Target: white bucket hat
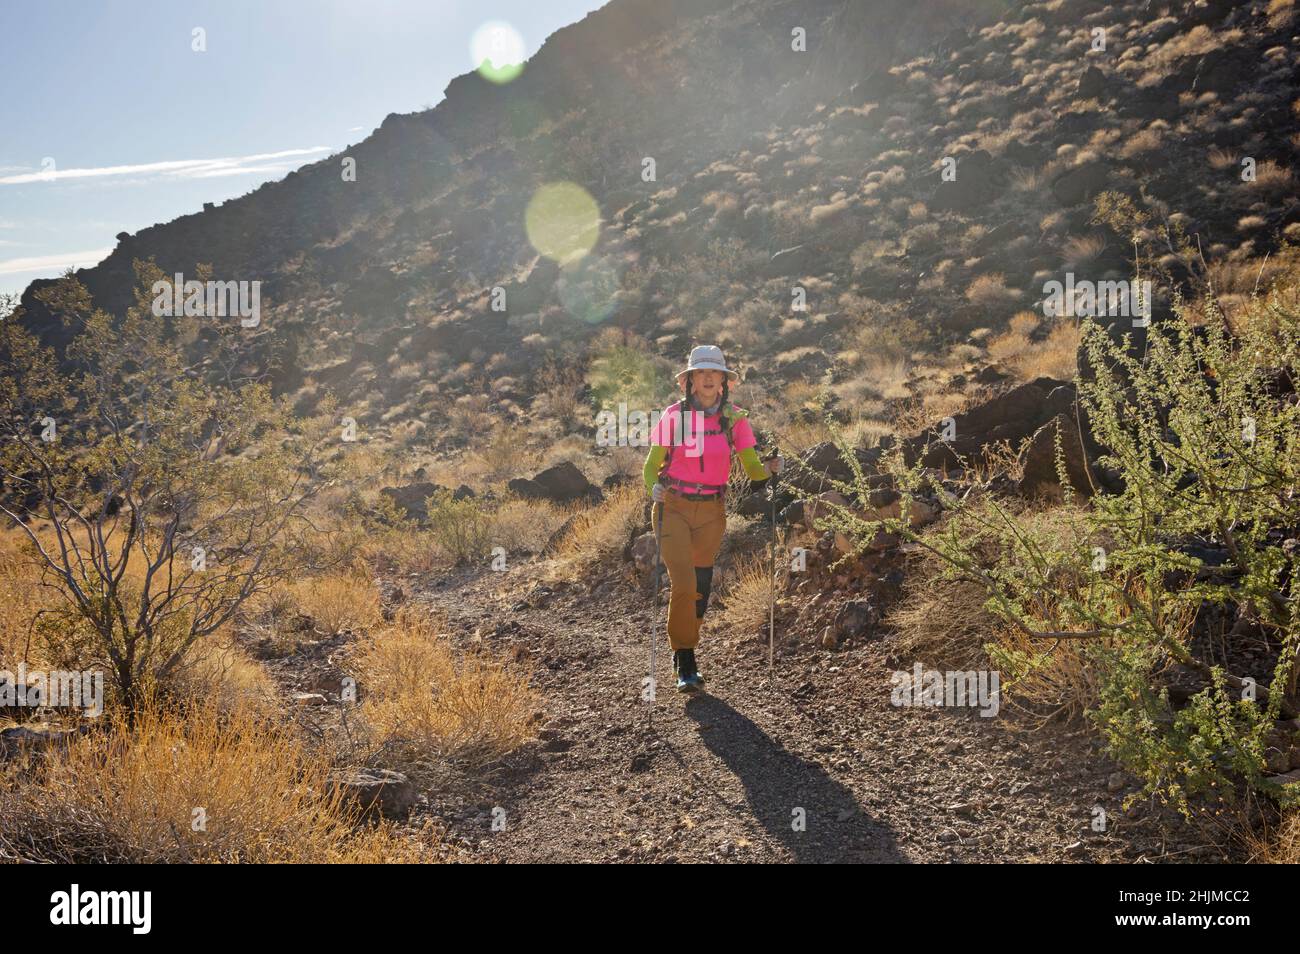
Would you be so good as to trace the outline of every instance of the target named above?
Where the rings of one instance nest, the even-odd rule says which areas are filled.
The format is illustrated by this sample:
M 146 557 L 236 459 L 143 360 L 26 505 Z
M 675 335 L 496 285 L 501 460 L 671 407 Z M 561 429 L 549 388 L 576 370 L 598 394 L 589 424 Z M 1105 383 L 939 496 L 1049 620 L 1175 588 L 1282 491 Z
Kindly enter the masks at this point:
M 679 382 L 683 375 L 693 371 L 702 370 L 717 370 L 726 373 L 731 381 L 739 381 L 739 374 L 726 366 L 725 359 L 721 348 L 715 345 L 701 345 L 693 348 L 690 354 L 687 367 L 677 373 L 676 377 Z

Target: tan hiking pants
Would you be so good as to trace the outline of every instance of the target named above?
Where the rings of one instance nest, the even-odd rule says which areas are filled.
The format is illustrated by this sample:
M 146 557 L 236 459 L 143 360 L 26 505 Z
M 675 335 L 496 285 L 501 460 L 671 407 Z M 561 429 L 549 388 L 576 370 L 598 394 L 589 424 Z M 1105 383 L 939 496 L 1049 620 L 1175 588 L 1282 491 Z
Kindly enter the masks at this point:
M 667 569 L 671 585 L 667 629 L 670 646 L 674 650 L 695 648 L 699 639 L 700 628 L 711 588 L 712 569 L 726 526 L 725 500 L 720 492 L 715 500 L 688 500 L 669 490 L 662 504 L 652 509 L 652 529 L 659 533 L 662 560 Z M 658 528 L 662 508 L 662 529 Z

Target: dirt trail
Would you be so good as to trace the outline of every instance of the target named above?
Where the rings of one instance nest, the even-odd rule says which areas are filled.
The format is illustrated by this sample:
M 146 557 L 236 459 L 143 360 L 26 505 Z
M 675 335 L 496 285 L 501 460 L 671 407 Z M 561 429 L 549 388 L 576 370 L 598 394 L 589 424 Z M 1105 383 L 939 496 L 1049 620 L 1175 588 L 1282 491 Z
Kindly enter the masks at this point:
M 1223 853 L 1143 804 L 1124 814 L 1121 791 L 1110 791 L 1113 766 L 1097 754 L 1090 734 L 1050 729 L 1027 733 L 1004 708 L 997 718 L 981 718 L 975 710 L 893 707 L 886 650 L 880 642 L 832 653 L 809 648 L 810 640 L 796 638 L 769 672 L 765 639 L 722 634 L 707 622 L 698 655 L 709 693 L 685 698 L 673 689 L 670 653 L 664 640 L 657 654 L 659 691 L 652 722 L 639 692 L 648 664 L 647 631 L 662 639 L 662 614 L 624 583 L 611 582 L 589 596 L 586 584 L 550 586 L 541 582 L 537 563 L 504 572 L 452 578 L 412 592 L 412 598 L 447 616 L 463 645 L 482 644 L 530 663 L 546 699 L 547 721 L 542 736 L 480 778 L 429 796 L 428 809 L 447 825 L 449 838 L 471 857 L 512 862 L 681 861 L 915 862 L 1209 860 Z M 1095 805 L 1107 812 L 1107 831 L 1092 831 Z

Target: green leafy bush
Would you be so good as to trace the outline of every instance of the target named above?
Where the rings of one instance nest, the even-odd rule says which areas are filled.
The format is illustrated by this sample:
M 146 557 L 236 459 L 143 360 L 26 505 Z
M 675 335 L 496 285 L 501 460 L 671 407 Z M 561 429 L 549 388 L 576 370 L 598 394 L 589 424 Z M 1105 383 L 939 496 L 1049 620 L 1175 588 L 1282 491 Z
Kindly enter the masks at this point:
M 1296 792 L 1278 792 L 1267 780 L 1265 752 L 1278 718 L 1295 718 L 1300 618 L 1297 614 L 1297 564 L 1300 554 L 1300 425 L 1295 385 L 1300 379 L 1300 315 L 1293 281 L 1253 300 L 1228 333 L 1226 320 L 1195 328 L 1178 301 L 1175 320 L 1151 328 L 1144 358 L 1135 358 L 1096 324 L 1086 323 L 1082 339 L 1097 378 L 1078 383 L 1081 409 L 1104 454 L 1096 463 L 1119 477 L 1120 492 L 1100 492 L 1082 507 L 1071 490 L 1058 433 L 1057 466 L 1067 501 L 1049 533 L 988 495 L 977 502 L 959 501 L 919 465 L 908 467 L 896 451 L 885 462 L 904 494 L 903 517 L 884 521 L 884 528 L 941 556 L 954 576 L 979 581 L 989 596 L 987 607 L 1010 625 L 1013 636 L 988 647 L 1010 691 L 1054 661 L 1063 644 L 1084 662 L 1093 688 L 1087 711 L 1114 755 L 1144 782 L 1144 794 L 1157 795 L 1188 814 L 1192 797 L 1229 792 L 1239 779 L 1294 802 Z M 1253 679 L 1227 670 L 1222 649 L 1211 646 L 1206 630 L 1238 615 L 1249 620 L 1268 646 L 1268 676 Z M 867 484 L 844 447 L 857 476 L 842 486 L 850 504 L 833 508 L 822 523 L 848 536 L 858 551 L 876 537 L 882 522 L 865 519 L 854 503 L 867 498 Z M 939 528 L 923 533 L 907 523 L 911 500 L 922 493 L 941 499 L 950 513 Z M 1175 668 L 1198 681 L 1189 699 L 1171 701 L 1167 677 Z M 1213 301 L 1198 303 L 1199 314 L 1215 314 Z

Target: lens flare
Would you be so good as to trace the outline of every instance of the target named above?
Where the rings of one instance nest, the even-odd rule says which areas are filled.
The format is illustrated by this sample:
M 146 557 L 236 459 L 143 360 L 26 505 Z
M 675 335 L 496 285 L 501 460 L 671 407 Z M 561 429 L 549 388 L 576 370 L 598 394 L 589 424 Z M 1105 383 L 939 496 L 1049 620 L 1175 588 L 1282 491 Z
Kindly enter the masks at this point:
M 500 84 L 508 83 L 517 77 L 523 70 L 526 57 L 526 47 L 521 34 L 509 23 L 502 21 L 490 21 L 481 25 L 473 34 L 470 45 L 471 64 L 478 73 L 489 81 Z
M 531 198 L 525 211 L 525 229 L 529 241 L 539 253 L 563 265 L 575 262 L 589 253 L 595 245 L 599 235 L 600 211 L 595 199 L 582 187 L 572 182 L 553 182 L 541 186 Z
M 617 269 L 607 258 L 600 256 L 585 256 L 563 267 L 556 286 L 556 291 L 561 303 L 571 315 L 589 324 L 598 324 L 611 316 L 618 302 L 621 284 Z

